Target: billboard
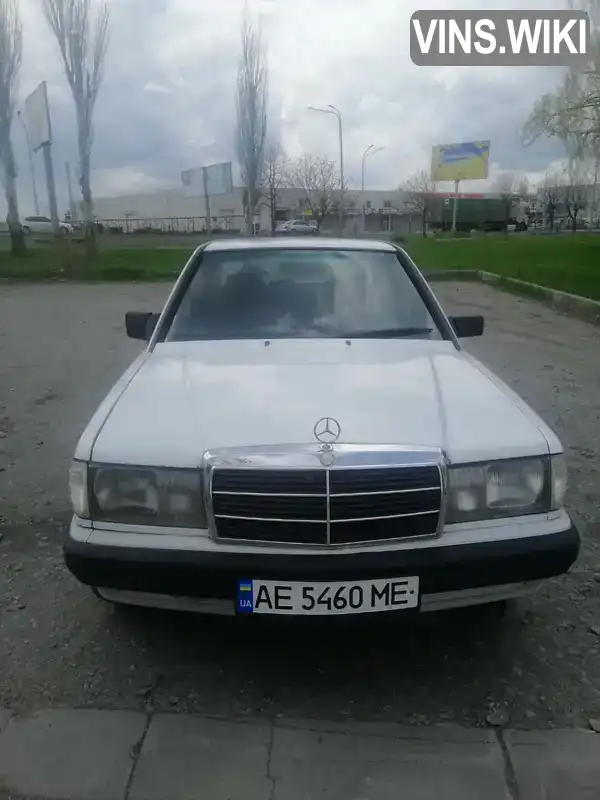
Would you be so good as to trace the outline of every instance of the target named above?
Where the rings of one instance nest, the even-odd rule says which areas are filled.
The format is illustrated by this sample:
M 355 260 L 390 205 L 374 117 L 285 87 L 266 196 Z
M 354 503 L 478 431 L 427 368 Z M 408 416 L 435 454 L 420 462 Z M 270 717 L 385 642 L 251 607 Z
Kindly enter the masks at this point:
M 184 197 L 200 197 L 218 195 L 229 194 L 233 191 L 232 162 L 223 162 L 216 164 L 182 171 L 181 176 Z
M 490 148 L 490 140 L 475 141 L 433 146 L 432 153 L 431 178 L 434 181 L 452 181 L 484 179 L 488 177 L 488 167 Z
M 43 144 L 51 144 L 52 139 L 47 90 L 47 85 L 44 80 L 29 96 L 25 102 L 25 113 L 32 150 L 37 151 Z

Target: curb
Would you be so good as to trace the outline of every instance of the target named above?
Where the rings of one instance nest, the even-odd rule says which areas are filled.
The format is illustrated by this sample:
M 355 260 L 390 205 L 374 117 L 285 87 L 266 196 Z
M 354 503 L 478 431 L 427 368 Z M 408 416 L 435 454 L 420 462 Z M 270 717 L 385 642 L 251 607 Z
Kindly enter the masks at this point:
M 386 800 L 403 796 L 438 796 L 440 785 L 445 787 L 444 797 L 478 800 L 483 797 L 531 800 L 559 796 L 582 800 L 581 786 L 600 793 L 600 735 L 575 729 L 532 732 L 500 728 L 464 728 L 452 725 L 409 727 L 393 723 L 339 722 L 299 719 L 223 718 L 145 711 L 127 711 L 61 708 L 14 715 L 0 733 L 0 797 L 45 798 L 60 800 L 181 800 L 202 796 L 215 800 L 272 800 L 276 797 L 373 796 Z
M 600 326 L 600 301 L 594 300 L 543 286 L 481 270 L 424 270 L 424 275 L 428 280 L 437 281 L 475 281 L 494 284 L 498 287 L 514 293 L 540 300 L 566 313 Z

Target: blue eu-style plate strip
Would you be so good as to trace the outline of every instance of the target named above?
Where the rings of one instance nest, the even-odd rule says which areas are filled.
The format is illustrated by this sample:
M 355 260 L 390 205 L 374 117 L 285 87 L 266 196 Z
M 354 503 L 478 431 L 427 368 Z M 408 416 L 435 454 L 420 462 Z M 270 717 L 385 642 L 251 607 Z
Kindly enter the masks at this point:
M 252 614 L 254 610 L 253 605 L 253 585 L 251 580 L 239 580 L 237 586 L 237 599 L 236 612 L 242 614 Z

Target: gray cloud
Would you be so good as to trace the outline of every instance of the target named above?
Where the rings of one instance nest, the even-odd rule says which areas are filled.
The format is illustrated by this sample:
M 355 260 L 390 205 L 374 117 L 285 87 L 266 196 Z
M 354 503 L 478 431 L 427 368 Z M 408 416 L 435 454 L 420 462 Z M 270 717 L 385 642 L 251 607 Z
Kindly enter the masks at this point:
M 408 20 L 417 7 L 476 7 L 479 3 L 438 0 L 374 3 L 370 0 L 305 0 L 300 4 L 281 0 L 250 0 L 249 5 L 260 21 L 268 47 L 272 105 L 279 117 L 272 123 L 292 156 L 308 150 L 338 159 L 336 120 L 307 111 L 307 105 L 337 104 L 344 116 L 347 174 L 356 187 L 360 181 L 360 155 L 371 142 L 386 148 L 368 161 L 367 183 L 374 187 L 393 187 L 417 168 L 428 166 L 431 145 L 446 141 L 489 137 L 492 141 L 492 161 L 496 169 L 542 171 L 562 153 L 555 142 L 542 142 L 523 150 L 517 133 L 535 98 L 556 83 L 557 74 L 541 69 L 465 69 L 458 71 L 414 67 L 408 56 Z M 105 79 L 97 106 L 93 160 L 95 193 L 129 192 L 178 183 L 180 169 L 232 158 L 235 111 L 235 84 L 242 0 L 115 0 L 111 7 L 111 39 Z M 66 207 L 65 160 L 75 167 L 77 156 L 73 107 L 52 37 L 39 10 L 41 0 L 21 0 L 26 50 L 21 84 L 23 98 L 42 80 L 48 80 L 52 106 L 55 166 L 61 211 Z M 23 213 L 33 212 L 25 138 L 17 122 L 12 134 L 20 167 L 19 190 Z M 41 157 L 35 157 L 41 196 L 43 183 Z M 527 7 L 527 3 L 503 0 L 500 7 Z

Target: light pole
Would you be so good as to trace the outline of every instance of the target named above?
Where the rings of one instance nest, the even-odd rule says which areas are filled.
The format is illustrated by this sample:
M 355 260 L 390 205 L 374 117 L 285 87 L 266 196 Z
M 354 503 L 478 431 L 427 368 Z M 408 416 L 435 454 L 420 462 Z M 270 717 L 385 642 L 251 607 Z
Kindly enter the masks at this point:
M 21 111 L 18 111 L 18 116 L 24 128 L 26 134 L 28 147 L 29 160 L 34 200 L 35 210 L 36 216 L 39 216 L 39 205 L 36 182 L 30 134 L 28 127 L 22 115 Z
M 340 192 L 339 218 L 340 228 L 340 234 L 342 233 L 344 224 L 344 194 L 345 190 L 344 181 L 344 160 L 343 137 L 343 127 L 342 116 L 339 110 L 334 106 L 329 104 L 327 108 L 320 108 L 309 106 L 309 110 L 315 111 L 323 113 L 333 114 L 338 119 L 339 142 L 340 164 L 340 183 L 341 181 Z
M 365 229 L 365 206 L 364 202 L 365 180 L 365 163 L 368 156 L 376 153 L 384 149 L 384 145 L 376 148 L 374 144 L 370 144 L 363 154 L 361 164 L 361 195 L 362 215 L 361 214 L 362 229 L 363 233 Z

